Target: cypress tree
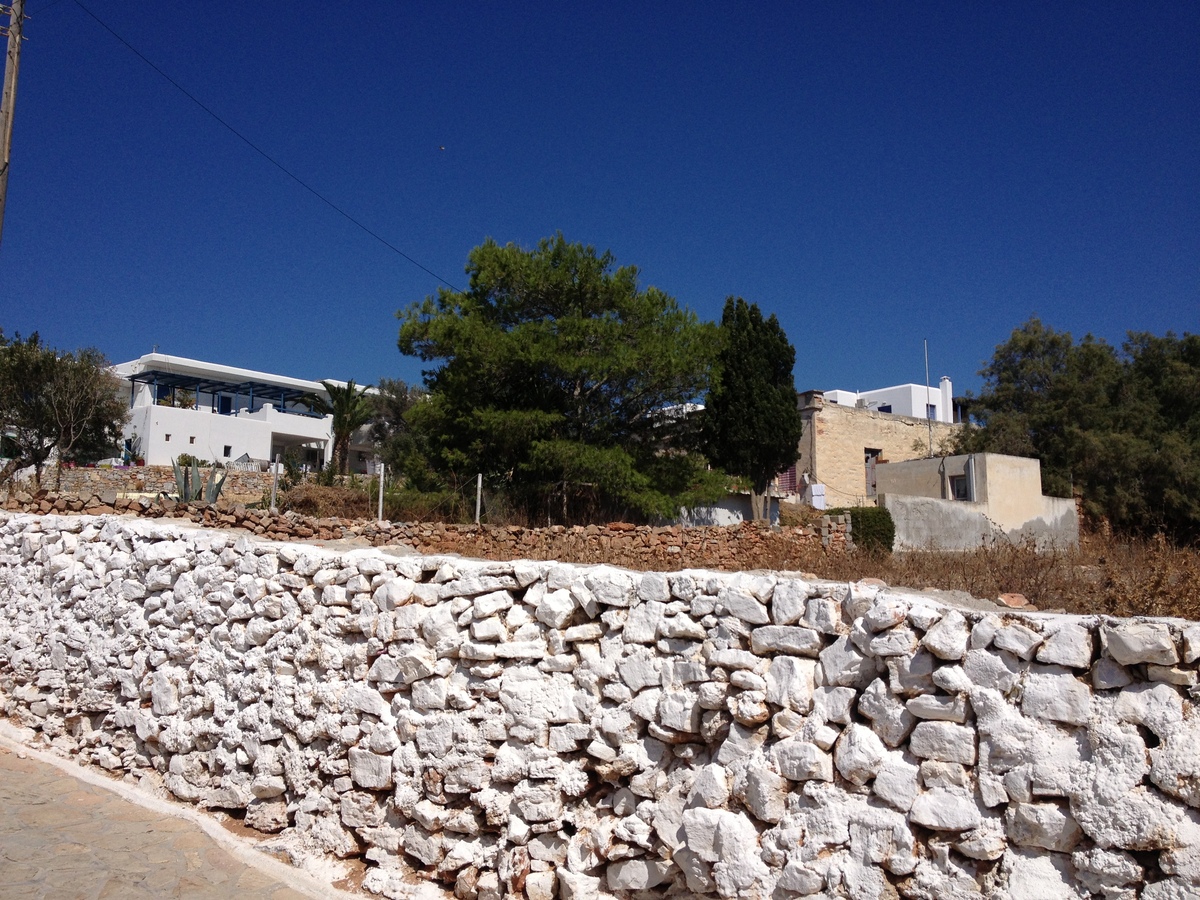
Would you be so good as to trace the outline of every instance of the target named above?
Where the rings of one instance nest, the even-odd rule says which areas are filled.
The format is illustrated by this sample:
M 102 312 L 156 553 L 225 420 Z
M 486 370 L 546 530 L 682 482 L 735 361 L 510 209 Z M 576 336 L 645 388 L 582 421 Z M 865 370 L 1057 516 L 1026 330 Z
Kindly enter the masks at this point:
M 796 353 L 774 314 L 765 320 L 758 306 L 730 296 L 725 303 L 720 327 L 721 339 L 716 378 L 707 400 L 705 413 L 706 447 L 709 459 L 728 473 L 750 480 L 754 518 L 762 518 L 762 501 L 772 479 L 796 460 L 802 425 L 793 374 Z

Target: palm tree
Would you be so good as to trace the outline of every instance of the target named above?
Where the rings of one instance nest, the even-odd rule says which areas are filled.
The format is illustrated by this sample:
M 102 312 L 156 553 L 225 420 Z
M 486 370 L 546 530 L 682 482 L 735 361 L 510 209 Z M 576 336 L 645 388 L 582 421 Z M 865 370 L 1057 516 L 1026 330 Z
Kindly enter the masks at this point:
M 347 470 L 350 439 L 354 432 L 371 421 L 375 407 L 367 393 L 370 386 L 358 387 L 351 378 L 343 387 L 328 381 L 320 382 L 328 396 L 312 395 L 308 398 L 313 409 L 325 415 L 332 415 L 333 451 L 330 465 L 340 474 L 345 475 Z

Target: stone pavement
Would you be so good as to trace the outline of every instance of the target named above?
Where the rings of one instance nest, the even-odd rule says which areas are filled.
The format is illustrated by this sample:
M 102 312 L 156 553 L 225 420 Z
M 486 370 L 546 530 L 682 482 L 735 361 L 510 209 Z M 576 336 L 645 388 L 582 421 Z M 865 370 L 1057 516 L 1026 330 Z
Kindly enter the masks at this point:
M 212 822 L 203 827 L 192 811 L 178 811 L 158 799 L 133 797 L 138 790 L 124 785 L 104 786 L 103 776 L 73 767 L 80 777 L 69 774 L 46 756 L 0 737 L 0 898 L 44 898 L 48 900 L 135 900 L 157 898 L 268 900 L 298 900 L 315 897 L 352 897 L 247 845 Z

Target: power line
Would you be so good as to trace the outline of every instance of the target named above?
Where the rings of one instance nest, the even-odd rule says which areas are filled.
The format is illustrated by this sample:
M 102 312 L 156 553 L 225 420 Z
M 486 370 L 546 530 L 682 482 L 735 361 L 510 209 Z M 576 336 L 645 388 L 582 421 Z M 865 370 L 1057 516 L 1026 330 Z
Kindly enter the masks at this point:
M 258 154 L 315 197 L 353 224 L 389 249 L 451 289 L 461 293 L 461 289 L 404 252 L 302 179 L 252 141 L 148 58 L 89 9 L 79 0 L 72 0 L 77 6 L 148 66 L 217 122 Z

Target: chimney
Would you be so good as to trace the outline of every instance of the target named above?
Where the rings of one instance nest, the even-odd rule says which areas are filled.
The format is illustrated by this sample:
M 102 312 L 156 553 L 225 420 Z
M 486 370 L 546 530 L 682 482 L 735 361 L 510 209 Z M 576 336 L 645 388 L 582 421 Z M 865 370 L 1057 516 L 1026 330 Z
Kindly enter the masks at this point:
M 941 397 L 939 421 L 946 423 L 953 423 L 954 419 L 952 382 L 948 376 L 942 376 L 940 380 L 940 387 Z

